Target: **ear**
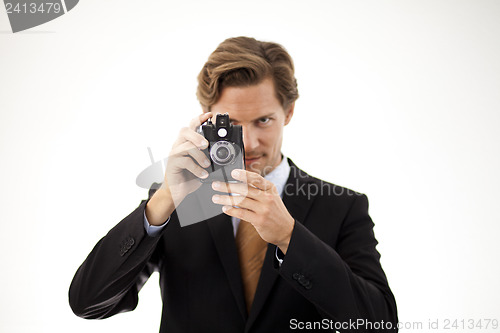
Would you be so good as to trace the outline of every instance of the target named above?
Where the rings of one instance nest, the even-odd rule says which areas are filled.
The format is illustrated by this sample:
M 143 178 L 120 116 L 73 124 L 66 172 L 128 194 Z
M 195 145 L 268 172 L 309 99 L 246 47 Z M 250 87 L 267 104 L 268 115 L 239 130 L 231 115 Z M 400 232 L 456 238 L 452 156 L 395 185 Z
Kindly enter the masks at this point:
M 286 126 L 290 121 L 293 115 L 294 111 L 295 102 L 292 102 L 285 111 L 285 120 L 284 125 Z

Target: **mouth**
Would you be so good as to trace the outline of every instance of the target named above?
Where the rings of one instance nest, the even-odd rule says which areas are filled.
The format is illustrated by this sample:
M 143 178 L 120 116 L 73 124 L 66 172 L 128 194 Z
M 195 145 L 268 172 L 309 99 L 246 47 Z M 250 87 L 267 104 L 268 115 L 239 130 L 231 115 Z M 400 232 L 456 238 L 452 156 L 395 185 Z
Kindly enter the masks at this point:
M 245 164 L 251 164 L 256 162 L 262 157 L 260 156 L 256 157 L 245 157 Z

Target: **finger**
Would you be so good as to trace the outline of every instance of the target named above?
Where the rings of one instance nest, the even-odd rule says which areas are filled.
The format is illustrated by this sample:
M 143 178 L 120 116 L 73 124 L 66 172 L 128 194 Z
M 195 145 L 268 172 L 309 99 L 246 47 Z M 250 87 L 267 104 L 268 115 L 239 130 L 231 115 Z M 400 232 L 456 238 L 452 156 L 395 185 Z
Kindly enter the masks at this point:
M 202 124 L 207 121 L 207 120 L 213 116 L 212 112 L 206 112 L 192 119 L 190 122 L 189 128 L 193 130 L 194 131 Z
M 196 163 L 194 162 L 192 158 L 188 156 L 183 156 L 185 157 L 178 158 L 173 161 L 173 165 L 172 166 L 176 167 L 178 169 L 185 169 L 192 173 L 195 176 L 203 179 L 208 177 L 208 172 L 202 168 Z
M 172 150 L 171 154 L 175 156 L 175 155 L 186 156 L 190 156 L 201 166 L 205 168 L 210 166 L 210 162 L 209 160 L 204 153 L 197 148 L 190 142 L 186 142 L 176 147 Z
M 265 191 L 269 190 L 273 188 L 273 183 L 265 179 L 257 173 L 241 169 L 236 169 L 231 172 L 232 177 L 238 180 L 248 184 L 252 185 L 261 190 Z
M 240 220 L 244 220 L 253 224 L 252 222 L 256 220 L 258 216 L 255 212 L 245 209 L 234 207 L 227 205 L 222 207 L 222 211 L 226 214 L 240 219 Z
M 216 194 L 212 196 L 212 201 L 216 204 L 224 205 L 229 206 L 235 206 L 246 209 L 256 212 L 258 210 L 259 204 L 258 202 L 252 199 L 247 197 L 240 196 L 222 195 Z
M 180 130 L 179 135 L 173 146 L 174 148 L 186 142 L 190 142 L 195 146 L 200 149 L 204 149 L 208 147 L 208 142 L 203 135 L 200 134 L 187 127 L 185 127 Z
M 226 193 L 230 193 L 237 194 L 254 198 L 258 196 L 262 191 L 245 183 L 226 183 L 218 181 L 214 181 L 212 184 L 212 188 L 217 191 Z

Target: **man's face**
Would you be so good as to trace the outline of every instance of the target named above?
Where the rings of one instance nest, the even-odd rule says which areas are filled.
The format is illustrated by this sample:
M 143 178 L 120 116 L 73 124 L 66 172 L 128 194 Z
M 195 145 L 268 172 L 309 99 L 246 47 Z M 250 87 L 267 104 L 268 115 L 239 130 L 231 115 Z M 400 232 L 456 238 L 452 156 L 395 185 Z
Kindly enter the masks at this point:
M 227 87 L 223 89 L 220 97 L 217 103 L 212 106 L 211 110 L 214 114 L 221 113 L 228 113 L 231 121 L 235 125 L 241 125 L 243 130 L 243 137 L 245 152 L 245 165 L 247 170 L 252 171 L 264 176 L 276 167 L 281 161 L 281 149 L 283 133 L 283 127 L 288 124 L 293 114 L 293 104 L 285 111 L 276 96 L 273 81 L 267 78 L 263 82 L 257 85 L 246 87 Z

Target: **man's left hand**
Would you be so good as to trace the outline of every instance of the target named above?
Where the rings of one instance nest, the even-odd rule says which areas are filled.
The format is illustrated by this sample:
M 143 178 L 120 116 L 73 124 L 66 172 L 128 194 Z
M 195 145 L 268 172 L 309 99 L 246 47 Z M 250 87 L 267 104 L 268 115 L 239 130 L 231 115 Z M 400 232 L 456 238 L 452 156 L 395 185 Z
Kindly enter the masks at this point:
M 221 195 L 217 194 L 212 197 L 214 203 L 223 205 L 222 209 L 226 214 L 246 221 L 252 224 L 263 240 L 269 243 L 277 245 L 284 254 L 286 253 L 294 226 L 295 221 L 286 208 L 274 184 L 260 176 L 259 174 L 244 170 L 238 169 L 232 171 L 231 175 L 242 183 L 236 183 L 212 182 L 212 188 L 217 191 L 228 193 L 237 194 L 237 196 L 231 195 Z

